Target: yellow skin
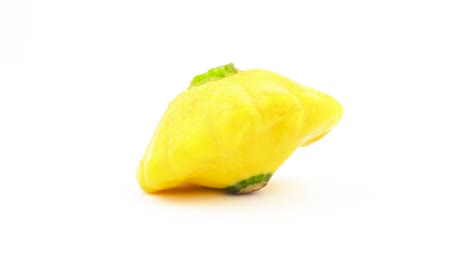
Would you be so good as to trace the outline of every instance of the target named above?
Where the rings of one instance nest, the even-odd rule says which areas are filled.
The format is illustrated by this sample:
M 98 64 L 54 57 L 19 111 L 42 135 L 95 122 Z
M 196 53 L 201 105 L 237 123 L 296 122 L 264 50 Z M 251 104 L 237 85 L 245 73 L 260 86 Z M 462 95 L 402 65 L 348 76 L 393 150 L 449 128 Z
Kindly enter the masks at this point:
M 259 174 L 274 173 L 285 160 L 300 146 L 306 146 L 325 136 L 340 119 L 343 111 L 341 105 L 332 97 L 314 89 L 303 86 L 275 73 L 266 70 L 256 69 L 239 72 L 218 80 L 210 81 L 185 90 L 172 101 L 160 121 L 140 163 L 137 174 L 140 186 L 147 192 L 154 192 L 187 183 L 223 189 Z

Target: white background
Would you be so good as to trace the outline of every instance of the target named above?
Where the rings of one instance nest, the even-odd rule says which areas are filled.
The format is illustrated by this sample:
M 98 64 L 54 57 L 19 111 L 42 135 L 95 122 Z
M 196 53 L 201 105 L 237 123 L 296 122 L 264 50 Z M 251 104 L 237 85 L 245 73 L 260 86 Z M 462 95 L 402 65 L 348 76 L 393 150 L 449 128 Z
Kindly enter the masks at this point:
M 0 0 L 0 263 L 350 263 L 468 263 L 468 173 L 467 166 L 468 10 L 463 1 L 145 1 L 82 0 L 78 1 L 32 1 Z M 138 187 L 135 176 L 137 165 L 160 117 L 169 102 L 187 87 L 192 77 L 209 69 L 230 62 L 242 69 L 266 68 L 331 94 L 341 102 L 345 110 L 342 120 L 328 136 L 307 148 L 298 149 L 277 172 L 268 186 L 253 196 L 229 196 L 221 192 L 197 189 L 154 195 L 144 194 Z

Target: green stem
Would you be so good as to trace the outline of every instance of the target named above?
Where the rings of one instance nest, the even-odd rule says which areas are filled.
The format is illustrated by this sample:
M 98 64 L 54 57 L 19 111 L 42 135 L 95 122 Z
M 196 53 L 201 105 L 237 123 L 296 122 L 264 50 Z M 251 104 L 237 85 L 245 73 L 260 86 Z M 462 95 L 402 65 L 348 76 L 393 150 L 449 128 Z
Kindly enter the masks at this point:
M 227 188 L 228 192 L 236 194 L 241 194 L 250 193 L 258 190 L 266 186 L 273 174 L 271 173 L 265 173 L 267 174 L 262 174 L 251 177 L 237 183 Z
M 189 89 L 203 84 L 209 82 L 219 80 L 231 75 L 238 73 L 240 71 L 234 66 L 233 62 L 229 64 L 213 68 L 209 70 L 205 73 L 195 76 L 192 80 Z

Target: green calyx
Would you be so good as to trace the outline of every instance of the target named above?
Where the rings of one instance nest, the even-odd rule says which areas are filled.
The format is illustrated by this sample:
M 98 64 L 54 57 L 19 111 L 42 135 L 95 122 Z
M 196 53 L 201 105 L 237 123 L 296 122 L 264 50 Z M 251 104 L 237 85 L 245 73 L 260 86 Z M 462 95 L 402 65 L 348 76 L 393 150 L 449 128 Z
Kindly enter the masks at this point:
M 269 181 L 273 174 L 274 173 L 269 173 L 265 174 L 261 174 L 248 178 L 233 185 L 228 187 L 227 190 L 228 192 L 236 194 L 244 194 L 253 192 L 259 190 L 267 185 L 268 181 Z
M 198 86 L 207 82 L 219 80 L 234 74 L 238 73 L 240 71 L 234 66 L 233 62 L 229 64 L 217 67 L 211 69 L 205 73 L 195 76 L 192 80 L 189 89 L 193 87 Z

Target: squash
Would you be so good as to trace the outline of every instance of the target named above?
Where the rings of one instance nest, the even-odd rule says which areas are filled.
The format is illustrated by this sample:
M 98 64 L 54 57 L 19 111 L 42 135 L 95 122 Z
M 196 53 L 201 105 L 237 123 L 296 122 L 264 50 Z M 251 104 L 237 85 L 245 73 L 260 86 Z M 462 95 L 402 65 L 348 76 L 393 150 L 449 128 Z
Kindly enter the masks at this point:
M 304 86 L 271 71 L 260 69 L 240 71 L 232 63 L 209 70 L 203 74 L 194 77 L 189 87 L 175 98 L 170 104 L 160 120 L 138 167 L 137 174 L 138 182 L 144 191 L 151 193 L 185 184 L 194 184 L 214 188 L 225 189 L 233 193 L 249 193 L 260 189 L 267 185 L 273 174 L 288 157 L 300 146 L 306 146 L 325 136 L 339 121 L 343 112 L 341 105 L 332 97 L 320 91 Z

